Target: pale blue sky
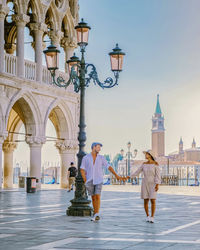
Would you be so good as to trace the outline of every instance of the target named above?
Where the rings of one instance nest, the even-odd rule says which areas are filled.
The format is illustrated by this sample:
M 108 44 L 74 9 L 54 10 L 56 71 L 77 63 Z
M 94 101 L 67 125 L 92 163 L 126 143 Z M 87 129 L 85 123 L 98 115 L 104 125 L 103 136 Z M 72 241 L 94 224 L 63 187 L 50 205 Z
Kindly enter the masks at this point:
M 200 19 L 199 15 L 200 5 L 200 0 L 83 0 L 79 0 L 80 6 L 80 18 L 84 18 L 91 27 L 86 57 L 87 61 L 95 64 L 102 82 L 108 76 L 112 76 L 108 54 L 117 42 L 126 54 L 123 71 L 120 75 L 119 86 L 108 90 L 104 90 L 92 85 L 87 89 L 86 100 L 87 144 L 86 150 L 89 152 L 91 141 L 99 141 L 104 144 L 103 153 L 111 153 L 113 157 L 121 148 L 125 148 L 128 141 L 133 142 L 133 147 L 139 150 L 139 158 L 142 157 L 141 150 L 151 147 L 151 118 L 155 110 L 156 102 L 156 94 L 160 94 L 161 109 L 165 117 L 166 139 L 166 154 L 177 149 L 180 136 L 183 136 L 184 147 L 189 148 L 194 136 L 200 147 Z M 58 155 L 53 146 L 44 145 L 43 160 L 49 159 L 49 152 L 56 152 L 51 154 L 53 159 L 57 162 Z M 56 133 L 49 124 L 48 135 Z M 64 68 L 64 60 L 60 67 Z
M 102 90 L 97 87 L 87 88 L 87 124 L 88 144 L 94 140 L 101 140 L 104 145 L 104 152 L 115 154 L 130 140 L 140 152 L 145 148 L 149 148 L 151 143 L 151 118 L 155 109 L 157 92 L 160 96 L 161 108 L 165 117 L 166 139 L 166 152 L 168 153 L 177 149 L 179 138 L 183 135 L 184 146 L 189 148 L 194 136 L 197 141 L 197 145 L 200 145 L 200 32 L 200 20 L 199 15 L 200 1 L 196 0 L 105 0 L 80 0 L 80 18 L 84 17 L 91 26 L 87 56 L 88 61 L 96 65 L 102 79 L 111 74 L 109 60 L 107 53 L 112 49 L 116 41 L 126 53 L 124 64 L 124 70 L 120 76 L 119 86 L 109 90 Z

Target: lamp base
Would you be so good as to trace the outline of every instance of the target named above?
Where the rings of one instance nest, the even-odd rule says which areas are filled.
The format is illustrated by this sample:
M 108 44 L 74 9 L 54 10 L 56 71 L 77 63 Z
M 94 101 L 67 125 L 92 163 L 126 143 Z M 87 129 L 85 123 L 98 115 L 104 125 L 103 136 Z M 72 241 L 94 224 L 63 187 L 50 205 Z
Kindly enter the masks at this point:
M 75 199 L 77 198 L 74 199 L 70 201 L 73 204 L 66 210 L 66 214 L 69 216 L 91 216 L 92 214 L 93 209 L 91 208 L 89 204 L 91 203 L 91 201 L 87 199 Z

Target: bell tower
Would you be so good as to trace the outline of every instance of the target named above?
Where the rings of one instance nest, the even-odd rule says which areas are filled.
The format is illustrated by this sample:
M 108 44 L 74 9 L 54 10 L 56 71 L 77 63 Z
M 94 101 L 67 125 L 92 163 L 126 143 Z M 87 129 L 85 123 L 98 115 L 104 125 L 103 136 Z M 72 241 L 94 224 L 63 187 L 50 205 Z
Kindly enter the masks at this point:
M 179 143 L 179 153 L 183 152 L 183 141 L 181 136 Z
M 156 109 L 154 114 L 152 118 L 152 150 L 155 156 L 156 157 L 165 156 L 165 134 L 164 121 L 164 117 L 162 114 L 159 99 L 159 95 L 157 95 L 157 100 Z

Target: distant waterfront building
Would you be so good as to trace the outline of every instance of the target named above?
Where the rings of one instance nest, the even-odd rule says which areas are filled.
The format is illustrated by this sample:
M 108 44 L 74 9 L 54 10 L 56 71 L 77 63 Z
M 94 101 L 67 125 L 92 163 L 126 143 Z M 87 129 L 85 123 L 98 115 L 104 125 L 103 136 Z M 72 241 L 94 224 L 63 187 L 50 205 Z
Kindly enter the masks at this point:
M 157 95 L 157 100 L 155 112 L 152 118 L 152 139 L 151 148 L 153 152 L 160 167 L 162 176 L 169 175 L 176 176 L 180 179 L 185 180 L 191 179 L 195 180 L 195 183 L 200 182 L 200 147 L 197 148 L 195 138 L 192 142 L 191 148 L 184 150 L 182 137 L 180 138 L 178 150 L 169 154 L 167 157 L 165 154 L 165 134 L 164 121 L 164 117 L 161 111 L 160 103 L 159 99 L 159 95 Z M 118 173 L 122 176 L 126 176 L 126 170 L 127 164 L 126 159 L 122 159 L 118 164 Z M 131 172 L 135 172 L 138 168 L 146 160 L 131 160 L 130 164 L 131 166 Z M 138 177 L 140 178 L 143 176 L 141 175 Z
M 200 162 L 200 147 L 198 147 L 196 146 L 196 142 L 194 138 L 193 139 L 192 143 L 191 148 L 183 150 L 183 142 L 181 137 L 179 144 L 179 150 L 171 153 L 169 154 L 170 158 L 174 160 L 175 161 L 196 161 Z

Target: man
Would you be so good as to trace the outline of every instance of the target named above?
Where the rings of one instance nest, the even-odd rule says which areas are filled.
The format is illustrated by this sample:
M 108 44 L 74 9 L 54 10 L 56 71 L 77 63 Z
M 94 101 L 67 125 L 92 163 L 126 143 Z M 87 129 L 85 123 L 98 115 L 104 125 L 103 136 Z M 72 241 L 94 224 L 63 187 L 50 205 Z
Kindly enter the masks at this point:
M 92 219 L 90 220 L 95 221 L 100 220 L 99 212 L 100 206 L 100 199 L 103 181 L 103 167 L 108 169 L 112 174 L 114 174 L 117 179 L 121 181 L 123 177 L 119 177 L 114 170 L 106 160 L 104 156 L 100 155 L 99 153 L 101 150 L 102 144 L 97 142 L 93 142 L 91 147 L 92 151 L 91 153 L 83 157 L 81 165 L 81 174 L 85 184 L 87 190 L 89 195 L 91 195 L 92 199 L 92 202 L 94 210 L 94 215 Z
M 71 165 L 69 169 L 68 168 L 69 183 L 69 188 L 68 192 L 71 192 L 69 191 L 73 190 L 73 186 L 75 183 L 75 178 L 77 174 L 77 171 L 76 167 L 75 167 L 73 162 L 72 161 L 70 165 Z

